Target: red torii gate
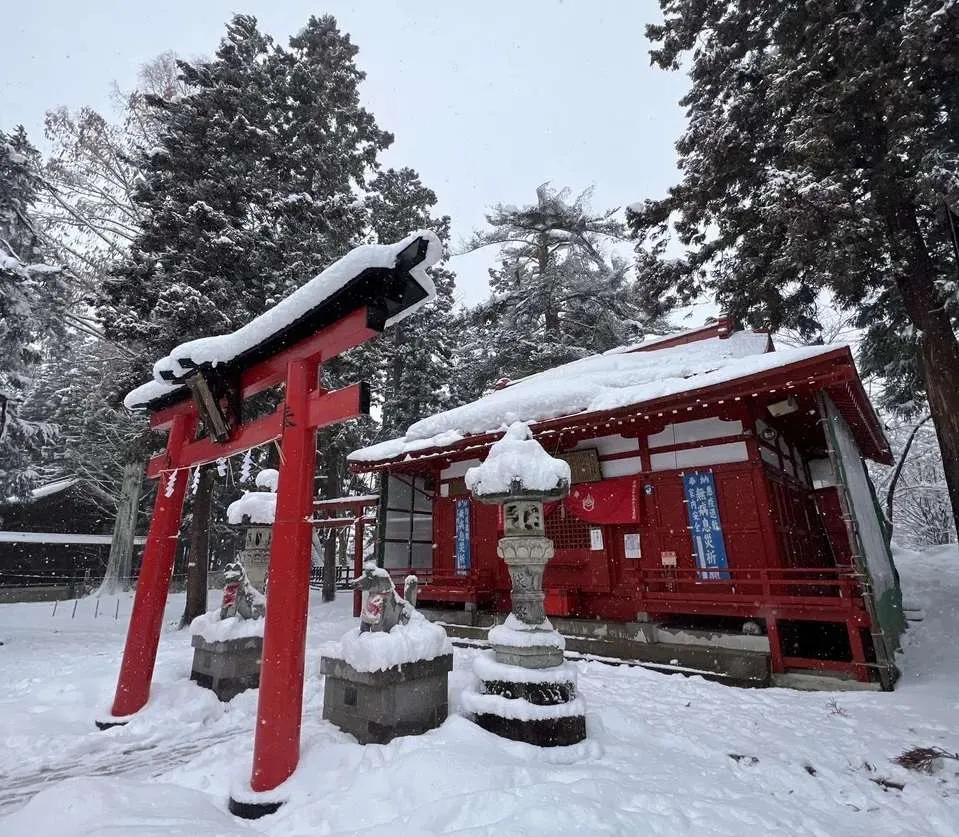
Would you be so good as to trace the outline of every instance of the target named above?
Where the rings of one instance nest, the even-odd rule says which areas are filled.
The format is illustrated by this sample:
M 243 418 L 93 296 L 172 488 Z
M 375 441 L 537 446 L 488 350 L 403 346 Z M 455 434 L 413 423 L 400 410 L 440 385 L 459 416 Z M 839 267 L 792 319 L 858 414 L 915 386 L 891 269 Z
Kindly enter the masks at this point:
M 187 386 L 149 390 L 141 404 L 149 410 L 152 429 L 169 431 L 165 452 L 150 461 L 147 476 L 161 479 L 146 542 L 111 716 L 96 723 L 102 729 L 124 723 L 148 701 L 187 484 L 187 469 L 279 439 L 281 462 L 269 568 L 269 584 L 251 786 L 254 793 L 272 790 L 288 778 L 298 764 L 309 587 L 316 429 L 369 412 L 369 387 L 362 383 L 327 392 L 318 385 L 322 363 L 368 340 L 434 295 L 432 284 L 422 271 L 438 259 L 440 244 L 432 233 L 421 231 L 394 245 L 375 247 L 382 263 L 386 249 L 390 265 L 362 266 L 358 273 L 293 321 L 229 361 L 214 366 L 178 358 L 179 366 L 193 366 L 186 375 L 171 382 Z M 240 420 L 242 400 L 284 383 L 285 399 L 272 413 L 251 423 Z M 256 817 L 276 810 L 280 802 L 259 803 L 230 799 L 230 810 L 241 816 Z M 212 438 L 196 438 L 201 420 Z M 347 262 L 347 256 L 315 280 Z

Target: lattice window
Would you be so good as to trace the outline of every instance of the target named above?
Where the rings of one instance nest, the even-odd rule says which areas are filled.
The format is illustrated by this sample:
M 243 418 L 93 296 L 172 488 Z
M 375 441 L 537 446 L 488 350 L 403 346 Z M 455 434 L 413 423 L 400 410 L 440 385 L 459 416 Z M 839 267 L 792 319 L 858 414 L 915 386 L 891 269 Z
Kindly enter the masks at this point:
M 546 518 L 545 527 L 546 536 L 553 540 L 555 549 L 574 549 L 589 550 L 590 546 L 589 524 L 568 513 L 564 506 L 560 505 Z

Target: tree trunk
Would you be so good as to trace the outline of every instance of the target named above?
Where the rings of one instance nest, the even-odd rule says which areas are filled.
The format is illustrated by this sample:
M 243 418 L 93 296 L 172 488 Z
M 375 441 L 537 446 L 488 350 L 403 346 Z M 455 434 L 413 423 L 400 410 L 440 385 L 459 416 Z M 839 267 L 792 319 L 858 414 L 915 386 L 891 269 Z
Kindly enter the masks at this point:
M 893 257 L 906 268 L 897 274 L 896 281 L 907 315 L 919 334 L 919 366 L 925 385 L 930 413 L 937 433 L 954 521 L 959 530 L 959 345 L 948 314 L 935 284 L 935 270 L 919 228 L 914 208 L 906 200 L 900 200 L 886 219 L 891 232 Z
M 935 336 L 926 331 L 921 337 L 920 350 L 922 373 L 925 381 L 929 408 L 936 431 L 943 463 L 943 469 L 951 503 L 954 524 L 959 531 L 959 347 L 950 329 L 948 336 Z
M 334 530 L 330 529 L 326 532 L 324 546 L 323 565 L 322 602 L 332 602 L 335 598 L 337 540 Z
M 98 595 L 112 595 L 121 590 L 129 590 L 131 586 L 132 562 L 136 520 L 145 464 L 142 460 L 128 463 L 123 468 L 120 493 L 107 567 L 103 581 L 98 591 Z
M 210 517 L 215 479 L 215 464 L 200 465 L 200 475 L 196 492 L 193 501 L 189 554 L 187 566 L 186 597 L 185 609 L 180 622 L 181 628 L 191 623 L 194 618 L 206 612 L 207 604 Z

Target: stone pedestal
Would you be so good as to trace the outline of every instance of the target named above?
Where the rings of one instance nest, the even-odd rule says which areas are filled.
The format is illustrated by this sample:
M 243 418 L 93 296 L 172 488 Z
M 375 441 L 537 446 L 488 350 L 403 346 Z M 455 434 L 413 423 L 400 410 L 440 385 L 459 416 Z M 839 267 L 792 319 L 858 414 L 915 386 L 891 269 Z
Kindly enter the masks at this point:
M 585 706 L 577 696 L 576 671 L 571 665 L 565 664 L 544 669 L 526 669 L 520 666 L 504 665 L 498 662 L 498 656 L 488 652 L 475 660 L 474 672 L 479 678 L 479 690 L 463 692 L 462 702 L 479 726 L 501 737 L 544 747 L 567 746 L 576 744 L 586 739 Z
M 215 641 L 209 641 L 200 635 L 193 635 L 192 642 L 194 652 L 191 679 L 201 686 L 212 690 L 222 702 L 228 701 L 241 692 L 259 687 L 263 639 L 257 636 Z
M 429 660 L 421 660 L 373 672 L 358 671 L 344 660 L 336 657 L 321 657 L 320 671 L 325 677 L 323 718 L 356 737 L 360 744 L 376 743 L 385 744 L 399 736 L 421 734 L 442 724 L 448 713 L 448 675 L 452 668 L 452 655 L 448 654 Z

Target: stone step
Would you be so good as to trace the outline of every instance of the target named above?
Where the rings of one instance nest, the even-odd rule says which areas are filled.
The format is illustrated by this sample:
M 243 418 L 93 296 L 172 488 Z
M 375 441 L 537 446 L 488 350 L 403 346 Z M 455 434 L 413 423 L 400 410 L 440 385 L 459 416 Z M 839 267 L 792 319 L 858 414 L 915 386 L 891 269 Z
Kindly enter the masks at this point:
M 637 665 L 666 673 L 677 673 L 689 676 L 695 674 L 711 680 L 747 687 L 761 687 L 770 685 L 769 655 L 761 652 L 727 648 L 640 641 L 619 638 L 597 639 L 566 635 L 566 660 L 584 659 L 613 664 Z M 443 625 L 454 644 L 463 647 L 489 648 L 486 628 L 458 625 Z

